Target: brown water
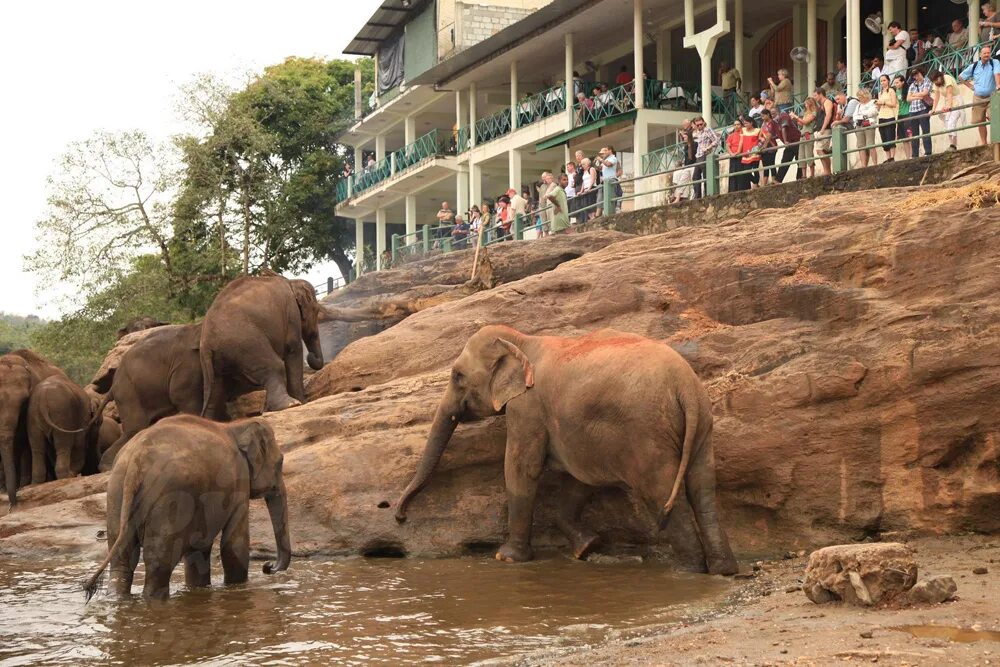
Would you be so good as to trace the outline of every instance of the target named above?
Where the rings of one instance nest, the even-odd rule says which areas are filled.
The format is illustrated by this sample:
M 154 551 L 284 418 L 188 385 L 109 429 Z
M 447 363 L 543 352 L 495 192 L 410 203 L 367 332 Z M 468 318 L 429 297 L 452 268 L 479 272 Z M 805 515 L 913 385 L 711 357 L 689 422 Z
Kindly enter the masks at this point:
M 538 649 L 601 642 L 617 631 L 683 619 L 717 602 L 731 584 L 722 578 L 677 573 L 660 563 L 583 563 L 555 556 L 514 567 L 485 558 L 438 560 L 393 559 L 293 560 L 292 570 L 269 577 L 260 573 L 256 562 L 248 585 L 184 591 L 180 567 L 175 573 L 173 594 L 169 602 L 149 605 L 138 599 L 114 603 L 101 595 L 86 606 L 79 586 L 91 563 L 0 561 L 0 667 L 34 664 L 205 664 L 210 665 L 396 664 L 429 661 L 454 665 Z M 134 591 L 141 591 L 141 564 Z
M 926 625 L 904 625 L 891 628 L 899 631 L 906 632 L 918 638 L 946 639 L 953 642 L 968 643 L 983 641 L 991 641 L 1000 642 L 1000 632 L 948 626 Z

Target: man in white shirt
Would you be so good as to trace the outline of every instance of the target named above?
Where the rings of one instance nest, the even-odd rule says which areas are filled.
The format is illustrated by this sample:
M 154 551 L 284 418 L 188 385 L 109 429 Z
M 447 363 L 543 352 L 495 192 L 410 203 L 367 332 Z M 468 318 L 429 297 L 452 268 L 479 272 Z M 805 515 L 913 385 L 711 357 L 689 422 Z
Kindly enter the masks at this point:
M 948 42 L 951 47 L 956 50 L 961 50 L 968 46 L 969 38 L 969 32 L 964 26 L 961 20 L 957 19 L 952 22 L 952 31 L 948 36 Z
M 885 56 L 885 64 L 880 73 L 890 76 L 890 80 L 897 73 L 904 72 L 908 68 L 907 53 L 911 43 L 909 33 L 902 29 L 900 22 L 892 21 L 888 28 L 890 37 Z M 873 80 L 878 81 L 874 77 L 873 70 Z

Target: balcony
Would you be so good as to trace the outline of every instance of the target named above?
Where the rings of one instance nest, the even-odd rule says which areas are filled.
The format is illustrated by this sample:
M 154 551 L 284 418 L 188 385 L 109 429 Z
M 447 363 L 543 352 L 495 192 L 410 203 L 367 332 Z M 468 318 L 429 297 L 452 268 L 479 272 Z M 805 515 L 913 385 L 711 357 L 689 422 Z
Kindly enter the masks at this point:
M 427 160 L 447 154 L 449 150 L 447 143 L 448 132 L 433 129 L 413 142 L 387 155 L 381 160 L 368 167 L 347 181 L 340 181 L 336 188 L 337 203 L 356 197 L 386 181 L 392 177 L 412 169 Z

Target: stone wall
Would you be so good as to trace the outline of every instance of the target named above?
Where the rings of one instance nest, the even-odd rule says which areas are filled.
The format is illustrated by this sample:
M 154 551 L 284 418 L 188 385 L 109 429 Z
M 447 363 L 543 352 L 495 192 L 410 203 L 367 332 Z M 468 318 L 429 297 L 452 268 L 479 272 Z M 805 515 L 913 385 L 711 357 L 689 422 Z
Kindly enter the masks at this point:
M 637 234 L 659 233 L 679 227 L 707 225 L 733 219 L 739 219 L 756 210 L 789 208 L 804 200 L 810 200 L 822 195 L 886 188 L 936 184 L 944 182 L 964 170 L 992 159 L 992 147 L 987 146 L 939 154 L 912 160 L 905 160 L 868 169 L 858 169 L 826 177 L 819 177 L 746 192 L 740 192 L 686 202 L 676 205 L 652 207 L 634 211 L 626 211 L 610 217 L 595 220 L 596 226 Z
M 460 51 L 470 47 L 488 38 L 507 27 L 523 19 L 536 10 L 532 7 L 505 6 L 497 4 L 486 5 L 474 2 L 457 2 L 455 7 L 456 17 L 456 51 Z

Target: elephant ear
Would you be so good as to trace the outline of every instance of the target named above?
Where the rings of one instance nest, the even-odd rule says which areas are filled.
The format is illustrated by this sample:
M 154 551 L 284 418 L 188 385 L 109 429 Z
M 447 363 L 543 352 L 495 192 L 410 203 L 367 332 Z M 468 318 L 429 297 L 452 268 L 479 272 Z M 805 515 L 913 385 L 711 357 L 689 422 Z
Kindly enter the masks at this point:
M 290 280 L 292 291 L 300 312 L 300 316 L 304 321 L 308 319 L 310 314 L 318 310 L 317 302 L 314 287 L 306 281 L 302 280 Z
M 256 479 L 262 470 L 265 460 L 265 446 L 268 440 L 268 431 L 265 425 L 255 419 L 250 419 L 233 423 L 226 428 L 234 439 L 237 446 L 247 459 L 250 471 L 251 480 Z
M 490 394 L 493 408 L 498 411 L 504 407 L 510 400 L 523 393 L 534 385 L 534 369 L 530 361 L 516 345 L 504 339 L 497 338 L 495 343 L 501 348 L 502 352 L 493 366 L 490 382 Z

